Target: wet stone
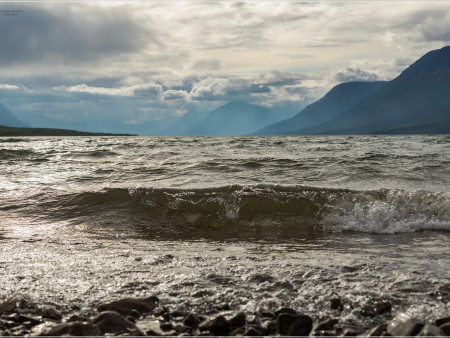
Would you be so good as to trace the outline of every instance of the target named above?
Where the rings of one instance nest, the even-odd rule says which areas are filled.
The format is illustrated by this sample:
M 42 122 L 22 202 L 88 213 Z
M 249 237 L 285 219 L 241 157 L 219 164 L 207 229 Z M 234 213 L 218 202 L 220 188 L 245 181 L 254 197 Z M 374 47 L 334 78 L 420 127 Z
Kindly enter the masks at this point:
M 332 330 L 337 323 L 338 325 L 338 320 L 336 319 L 330 319 L 321 322 L 315 327 L 315 331 L 322 331 Z
M 14 299 L 10 299 L 0 303 L 0 314 L 5 313 L 9 313 L 14 312 L 14 311 L 17 307 L 17 301 Z
M 61 336 L 65 335 L 76 336 L 100 336 L 102 333 L 100 329 L 94 325 L 90 323 L 86 322 L 73 322 L 69 323 L 66 323 L 53 327 L 43 335 L 50 336 Z
M 161 323 L 160 325 L 160 329 L 163 331 L 168 331 L 172 330 L 173 326 L 172 323 L 167 322 L 165 323 Z
M 231 325 L 226 319 L 224 316 L 219 316 L 211 320 L 201 323 L 199 327 L 201 331 L 205 331 L 207 330 L 213 334 L 214 335 L 218 335 L 220 336 L 229 334 L 231 329 Z
M 158 302 L 158 298 L 155 296 L 151 296 L 146 298 L 126 298 L 108 303 L 104 303 L 98 306 L 98 312 L 110 311 L 114 311 L 120 314 L 125 316 L 130 315 L 133 310 L 134 310 L 141 314 L 148 313 L 152 313 L 156 306 Z
M 437 326 L 433 325 L 426 324 L 428 325 L 425 325 L 417 336 L 425 337 L 432 336 L 443 336 L 447 335 Z
M 282 307 L 278 309 L 275 312 L 275 316 L 277 316 L 282 313 L 290 314 L 294 314 L 294 315 L 298 313 L 294 310 L 294 309 L 286 307 Z
M 346 325 L 337 325 L 335 329 L 338 336 L 356 336 L 362 333 L 363 333 L 364 330 L 362 328 L 354 326 Z
M 100 329 L 102 333 L 122 333 L 137 329 L 136 325 L 128 320 L 122 317 L 119 313 L 112 311 L 105 311 L 96 316 L 92 321 L 93 324 Z
M 89 321 L 89 319 L 83 316 L 75 315 L 73 315 L 66 319 L 66 322 L 75 322 L 79 321 L 81 322 L 85 321 Z
M 278 315 L 276 323 L 276 333 L 280 335 L 308 336 L 311 331 L 313 322 L 309 316 L 301 315 L 296 315 L 288 313 L 282 313 Z
M 332 298 L 330 301 L 330 306 L 332 310 L 340 310 L 340 312 L 343 308 L 343 304 L 340 298 Z
M 183 324 L 190 327 L 198 327 L 198 326 L 202 321 L 200 317 L 193 313 L 189 313 L 185 318 L 183 321 Z
M 371 299 L 363 306 L 361 310 L 361 314 L 364 316 L 369 316 L 373 317 L 377 315 L 378 314 L 382 314 L 388 312 L 390 312 L 392 308 L 392 305 L 390 301 L 385 299 Z
M 312 334 L 312 336 L 320 337 L 327 336 L 336 336 L 336 335 L 335 331 L 329 330 L 320 330 L 318 331 L 314 331 Z
M 231 331 L 229 335 L 232 336 L 244 336 L 245 331 L 246 333 L 246 328 L 244 327 L 239 327 L 241 328 L 237 328 Z
M 438 326 L 439 327 L 443 325 L 443 324 L 450 323 L 450 317 L 443 317 L 445 318 L 440 318 L 435 320 L 434 325 Z
M 60 312 L 59 312 L 55 309 L 51 307 L 44 307 L 46 308 L 42 308 L 40 312 L 42 317 L 45 318 L 55 320 L 61 320 L 62 318 L 62 316 Z
M 420 332 L 424 325 L 422 322 L 403 313 L 398 314 L 393 320 L 388 323 L 387 332 L 393 336 L 415 336 Z
M 149 329 L 145 331 L 146 336 L 160 336 L 160 333 L 155 331 L 156 330 L 150 329 Z
M 229 324 L 230 323 L 232 328 L 238 328 L 242 327 L 246 325 L 246 317 L 245 313 L 241 312 L 239 312 L 233 317 L 229 320 Z
M 276 317 L 276 315 L 274 313 L 270 312 L 261 312 L 260 315 L 261 318 L 268 318 L 275 319 Z
M 266 330 L 260 327 L 248 327 L 243 334 L 243 336 L 263 336 L 266 334 Z
M 442 324 L 439 328 L 443 331 L 445 335 L 450 336 L 450 323 L 444 323 L 446 324 Z
M 367 336 L 370 337 L 380 336 L 385 333 L 387 332 L 387 324 L 384 324 L 377 326 L 373 328 L 368 332 Z
M 132 317 L 136 319 L 139 319 L 141 315 L 136 309 L 133 309 L 130 313 L 130 317 Z

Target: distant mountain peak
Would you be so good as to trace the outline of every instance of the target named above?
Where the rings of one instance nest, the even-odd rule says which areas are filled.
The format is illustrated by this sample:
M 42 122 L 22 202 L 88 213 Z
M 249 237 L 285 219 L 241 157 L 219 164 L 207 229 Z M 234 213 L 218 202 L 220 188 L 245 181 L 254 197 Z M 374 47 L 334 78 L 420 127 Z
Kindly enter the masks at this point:
M 11 127 L 29 127 L 29 125 L 16 117 L 10 110 L 1 103 L 0 104 L 0 125 Z

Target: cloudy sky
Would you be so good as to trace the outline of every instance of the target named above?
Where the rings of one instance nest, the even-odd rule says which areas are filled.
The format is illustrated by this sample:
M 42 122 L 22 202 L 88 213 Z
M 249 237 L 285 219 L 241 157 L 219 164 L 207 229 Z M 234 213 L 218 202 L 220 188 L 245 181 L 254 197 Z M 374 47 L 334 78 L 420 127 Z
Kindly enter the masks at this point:
M 224 1 L 208 2 L 176 1 L 164 2 L 142 1 L 116 2 L 37 2 L 0 2 L 0 101 L 22 118 L 44 117 L 66 122 L 114 120 L 130 124 L 182 115 L 191 111 L 210 111 L 226 103 L 237 99 L 294 113 L 339 83 L 357 80 L 389 80 L 396 77 L 404 68 L 428 51 L 450 45 L 450 1 L 394 1 L 360 2 L 351 1 L 292 2 L 282 1 L 234 2 Z

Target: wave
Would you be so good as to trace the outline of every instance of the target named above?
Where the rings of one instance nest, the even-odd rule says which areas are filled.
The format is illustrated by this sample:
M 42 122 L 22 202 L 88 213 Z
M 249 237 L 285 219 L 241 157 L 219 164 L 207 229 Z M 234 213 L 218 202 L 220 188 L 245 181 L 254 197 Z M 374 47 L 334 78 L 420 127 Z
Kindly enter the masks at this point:
M 0 160 L 22 160 L 33 159 L 37 157 L 41 157 L 42 155 L 31 150 L 23 149 L 14 150 L 8 149 L 0 149 Z
M 246 238 L 302 238 L 325 233 L 350 231 L 355 232 L 394 234 L 424 230 L 450 231 L 450 192 L 410 191 L 391 189 L 369 190 L 365 191 L 357 190 L 309 187 L 305 186 L 282 186 L 268 185 L 246 186 L 234 185 L 221 187 L 199 189 L 143 188 L 130 189 L 120 188 L 105 189 L 100 191 L 69 194 L 54 194 L 43 202 L 43 195 L 39 195 L 40 203 L 26 203 L 34 208 L 30 212 L 45 217 L 62 218 L 96 227 L 116 228 L 117 230 L 136 227 L 155 237 L 174 237 L 181 236 L 227 238 L 231 237 Z M 27 210 L 18 210 L 22 214 Z

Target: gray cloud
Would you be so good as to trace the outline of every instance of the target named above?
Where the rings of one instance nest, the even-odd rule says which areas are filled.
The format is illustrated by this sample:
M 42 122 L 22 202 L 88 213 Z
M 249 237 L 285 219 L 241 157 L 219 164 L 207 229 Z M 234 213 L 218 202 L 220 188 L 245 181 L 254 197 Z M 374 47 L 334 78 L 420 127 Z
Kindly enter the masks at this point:
M 213 71 L 220 70 L 222 67 L 221 61 L 220 61 L 216 59 L 203 59 L 195 62 L 191 67 L 192 70 L 199 71 Z
M 380 76 L 378 74 L 369 72 L 358 68 L 358 69 L 351 68 L 347 67 L 344 71 L 337 72 L 334 77 L 336 81 L 340 83 L 344 82 L 359 81 L 374 81 L 381 80 Z
M 105 9 L 104 12 L 95 11 L 87 7 L 74 7 L 67 4 L 57 3 L 51 9 L 29 5 L 21 5 L 20 8 L 24 11 L 21 15 L 7 19 L 0 17 L 0 31 L 8 34 L 0 33 L 0 44 L 2 48 L 0 55 L 0 63 L 4 65 L 43 62 L 52 63 L 56 62 L 63 64 L 71 62 L 94 62 L 106 56 L 113 56 L 117 54 L 138 52 L 149 43 L 157 43 L 157 39 L 147 28 L 140 25 L 116 8 Z

